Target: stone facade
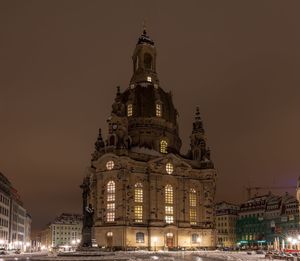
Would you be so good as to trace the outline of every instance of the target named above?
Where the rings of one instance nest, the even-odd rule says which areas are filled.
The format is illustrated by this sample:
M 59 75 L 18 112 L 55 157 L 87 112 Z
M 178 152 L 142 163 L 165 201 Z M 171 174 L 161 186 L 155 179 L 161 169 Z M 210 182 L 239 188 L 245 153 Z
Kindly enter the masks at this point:
M 180 247 L 215 247 L 214 203 L 216 171 L 210 157 L 210 151 L 206 144 L 204 129 L 198 107 L 190 138 L 191 148 L 185 156 L 180 153 L 181 140 L 178 134 L 177 111 L 173 104 L 171 93 L 167 93 L 161 88 L 156 70 L 156 49 L 154 43 L 144 30 L 138 41 L 133 56 L 133 74 L 129 86 L 123 92 L 118 88 L 111 115 L 108 119 L 108 138 L 103 141 L 101 129 L 95 145 L 95 151 L 92 155 L 91 167 L 81 186 L 83 190 L 83 212 L 84 216 L 83 241 L 83 246 L 90 246 L 93 240 L 100 246 L 118 249 L 140 248 L 149 249 L 170 249 Z

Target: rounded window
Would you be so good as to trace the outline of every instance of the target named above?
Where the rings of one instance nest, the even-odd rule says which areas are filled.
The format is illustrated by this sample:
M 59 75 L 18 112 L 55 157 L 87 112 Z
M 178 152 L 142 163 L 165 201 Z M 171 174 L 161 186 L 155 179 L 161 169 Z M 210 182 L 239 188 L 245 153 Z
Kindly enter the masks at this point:
M 174 170 L 173 164 L 169 162 L 166 164 L 166 171 L 168 174 L 172 174 Z
M 106 163 L 106 167 L 108 170 L 112 170 L 114 167 L 114 161 L 109 161 Z
M 145 69 L 151 69 L 149 70 L 153 69 L 152 66 L 152 57 L 149 53 L 145 53 L 144 56 L 144 63 Z

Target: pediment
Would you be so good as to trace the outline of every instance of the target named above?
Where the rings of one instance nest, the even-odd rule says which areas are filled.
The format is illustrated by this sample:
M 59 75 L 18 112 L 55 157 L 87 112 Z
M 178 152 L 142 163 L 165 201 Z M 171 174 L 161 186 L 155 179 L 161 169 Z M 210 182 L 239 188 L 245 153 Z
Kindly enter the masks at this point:
M 112 170 L 120 169 L 121 167 L 121 161 L 120 157 L 119 157 L 112 153 L 107 153 L 102 156 L 94 162 L 93 163 L 94 167 L 95 167 L 97 172 L 100 171 L 107 171 L 107 165 L 106 167 L 107 162 L 112 161 L 113 161 L 113 168 Z
M 168 163 L 172 163 L 174 168 L 174 173 L 172 174 L 178 174 L 183 175 L 191 170 L 192 168 L 190 165 L 180 158 L 173 154 L 168 154 L 168 155 L 157 158 L 148 162 L 148 165 L 151 172 L 164 173 L 166 173 L 166 164 Z

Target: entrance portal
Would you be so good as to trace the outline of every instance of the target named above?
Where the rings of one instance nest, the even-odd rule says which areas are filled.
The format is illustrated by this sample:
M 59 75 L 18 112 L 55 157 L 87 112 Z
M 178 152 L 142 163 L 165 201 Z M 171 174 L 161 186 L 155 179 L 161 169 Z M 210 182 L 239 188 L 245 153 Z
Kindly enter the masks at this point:
M 107 232 L 106 237 L 107 246 L 108 248 L 112 248 L 113 244 L 113 232 Z
M 168 248 L 173 248 L 174 246 L 174 237 L 173 233 L 167 233 L 166 236 L 166 244 Z

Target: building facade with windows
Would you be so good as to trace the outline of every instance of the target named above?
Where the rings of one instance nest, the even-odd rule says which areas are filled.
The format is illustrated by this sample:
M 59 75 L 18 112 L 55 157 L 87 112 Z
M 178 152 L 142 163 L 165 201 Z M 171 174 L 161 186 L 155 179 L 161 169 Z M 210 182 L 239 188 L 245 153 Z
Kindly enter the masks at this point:
M 215 205 L 215 209 L 216 231 L 216 236 L 217 246 L 220 247 L 226 247 L 233 248 L 237 246 L 236 235 L 236 224 L 238 216 L 239 206 L 231 203 L 225 202 L 224 201 Z
M 178 247 L 215 247 L 214 204 L 216 171 L 210 156 L 210 151 L 207 145 L 202 120 L 197 107 L 194 123 L 191 130 L 189 152 L 184 155 L 180 153 L 181 141 L 178 132 L 177 111 L 173 104 L 171 93 L 164 90 L 160 84 L 156 68 L 156 60 L 157 56 L 155 44 L 145 31 L 139 38 L 132 57 L 133 63 L 133 73 L 128 87 L 122 92 L 118 86 L 111 114 L 107 121 L 108 125 L 108 137 L 104 140 L 100 128 L 98 138 L 95 144 L 95 150 L 92 156 L 91 167 L 82 184 L 83 196 L 84 226 L 91 227 L 93 240 L 100 246 L 118 249 L 138 248 L 151 249 L 170 249 Z
M 18 249 L 25 250 L 29 243 L 30 245 L 30 240 L 31 226 L 28 225 L 26 230 L 25 228 L 27 222 L 31 223 L 31 219 L 23 205 L 23 203 L 16 189 L 12 185 L 8 179 L 0 172 L 0 235 L 0 248 L 13 249 Z
M 52 222 L 42 231 L 41 244 L 43 248 L 47 248 L 60 247 L 65 248 L 65 250 L 69 250 L 71 248 L 76 248 L 81 241 L 82 233 L 82 215 L 69 213 L 63 213 L 59 216 Z
M 262 196 L 256 196 L 241 204 L 237 224 L 237 242 L 242 245 L 252 246 L 273 245 L 276 239 L 282 245 L 289 246 L 288 238 L 298 238 L 299 230 L 299 203 L 296 197 L 287 193 L 281 196 L 270 193 Z

